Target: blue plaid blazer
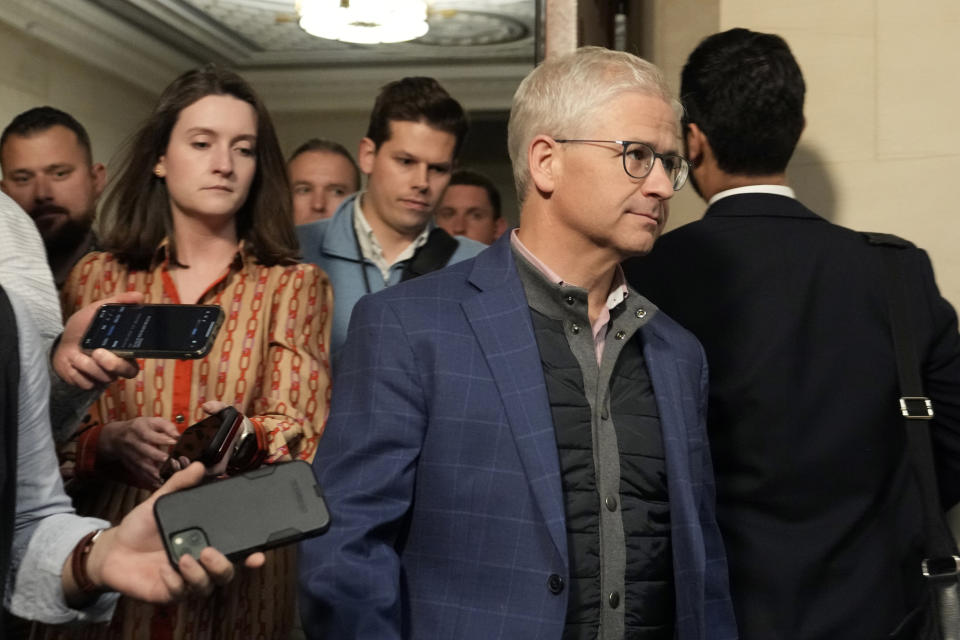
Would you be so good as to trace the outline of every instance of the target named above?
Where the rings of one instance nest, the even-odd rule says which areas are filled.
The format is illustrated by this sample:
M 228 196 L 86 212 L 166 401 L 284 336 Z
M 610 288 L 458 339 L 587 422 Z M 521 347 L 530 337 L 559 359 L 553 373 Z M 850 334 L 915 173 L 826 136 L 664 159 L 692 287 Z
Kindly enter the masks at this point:
M 361 299 L 354 311 L 334 382 L 330 415 L 313 464 L 331 512 L 332 524 L 327 534 L 301 544 L 300 567 L 301 611 L 307 636 L 318 639 L 558 639 L 562 636 L 568 593 L 549 589 L 569 575 L 563 501 L 554 427 L 526 299 L 506 236 L 475 258 Z M 705 427 L 706 367 L 700 343 L 666 316 L 658 312 L 642 329 L 644 351 L 660 411 L 667 458 L 676 590 L 678 640 L 718 640 L 736 637 L 723 548 L 714 515 L 714 484 Z

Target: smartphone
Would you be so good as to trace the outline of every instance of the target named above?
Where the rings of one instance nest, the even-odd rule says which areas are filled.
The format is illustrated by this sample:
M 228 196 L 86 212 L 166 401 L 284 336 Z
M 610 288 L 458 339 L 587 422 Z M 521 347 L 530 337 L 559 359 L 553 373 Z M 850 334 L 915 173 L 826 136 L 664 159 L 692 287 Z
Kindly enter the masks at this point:
M 197 558 L 204 547 L 213 546 L 232 560 L 239 560 L 251 553 L 289 544 L 307 538 L 319 536 L 329 528 L 330 516 L 310 465 L 302 460 L 265 466 L 246 473 L 162 496 L 154 504 L 155 519 L 169 557 L 174 566 L 185 552 Z
M 244 416 L 233 407 L 227 407 L 222 410 L 188 427 L 183 432 L 171 450 L 168 458 L 159 471 L 161 477 L 165 479 L 176 471 L 171 461 L 186 458 L 191 461 L 198 460 L 208 467 L 216 466 L 235 443 L 240 432 Z
M 98 310 L 81 343 L 82 348 L 86 350 L 104 348 L 124 357 L 193 359 L 200 358 L 207 354 L 212 346 L 224 318 L 224 311 L 216 305 L 150 304 L 146 305 L 104 304 Z

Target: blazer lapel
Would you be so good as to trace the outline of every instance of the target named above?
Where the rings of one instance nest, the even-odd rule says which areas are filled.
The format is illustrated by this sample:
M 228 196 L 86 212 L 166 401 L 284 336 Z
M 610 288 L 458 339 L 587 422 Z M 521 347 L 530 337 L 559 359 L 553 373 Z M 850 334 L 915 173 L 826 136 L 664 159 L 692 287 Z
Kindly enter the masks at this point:
M 661 422 L 667 468 L 671 521 L 674 575 L 678 577 L 676 587 L 678 619 L 683 619 L 686 627 L 699 628 L 702 618 L 702 599 L 706 561 L 702 528 L 699 520 L 698 497 L 702 470 L 691 465 L 690 436 L 686 426 L 697 419 L 697 401 L 689 385 L 682 382 L 679 362 L 686 356 L 663 331 L 664 325 L 656 315 L 641 330 L 644 343 L 644 354 L 653 385 Z M 709 446 L 703 441 L 699 446 Z
M 668 472 L 668 481 L 672 484 L 677 481 L 689 479 L 690 475 L 686 433 L 684 421 L 684 407 L 680 404 L 682 388 L 679 381 L 676 360 L 678 356 L 675 349 L 656 329 L 657 318 L 653 317 L 642 329 L 644 357 L 650 373 L 661 421 Z
M 485 357 L 500 395 L 530 487 L 561 557 L 567 561 L 565 522 L 559 464 L 554 428 L 544 381 L 542 367 L 525 294 L 514 264 L 508 235 L 477 257 L 469 281 L 481 291 L 463 302 L 462 306 Z

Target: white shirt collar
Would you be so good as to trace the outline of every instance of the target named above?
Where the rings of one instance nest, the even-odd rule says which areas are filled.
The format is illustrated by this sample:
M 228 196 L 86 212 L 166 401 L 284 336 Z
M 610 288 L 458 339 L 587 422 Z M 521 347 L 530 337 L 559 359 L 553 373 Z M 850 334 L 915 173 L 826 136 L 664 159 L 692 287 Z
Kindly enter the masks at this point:
M 380 244 L 362 210 L 361 203 L 365 191 L 360 191 L 354 200 L 354 228 L 360 247 L 362 257 L 371 261 L 381 273 L 385 282 L 389 282 L 391 266 L 399 262 L 411 259 L 416 251 L 427 242 L 432 226 L 428 223 L 421 232 L 396 258 L 392 263 L 388 263 L 385 258 Z
M 713 204 L 723 198 L 730 196 L 749 193 L 760 193 L 784 196 L 795 199 L 795 193 L 793 189 L 788 186 L 782 185 L 749 185 L 747 186 L 739 187 L 726 190 L 717 193 L 708 201 L 708 206 Z

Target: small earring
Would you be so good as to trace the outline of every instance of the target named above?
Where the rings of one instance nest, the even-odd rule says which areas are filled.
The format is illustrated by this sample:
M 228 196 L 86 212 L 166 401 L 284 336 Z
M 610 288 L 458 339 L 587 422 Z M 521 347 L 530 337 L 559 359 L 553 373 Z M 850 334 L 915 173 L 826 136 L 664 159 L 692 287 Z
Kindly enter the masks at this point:
M 154 170 L 154 174 L 158 177 L 160 178 L 164 177 L 161 168 L 157 167 Z

